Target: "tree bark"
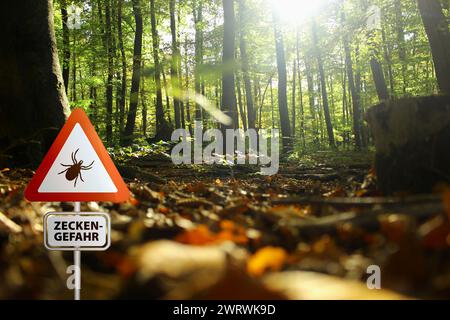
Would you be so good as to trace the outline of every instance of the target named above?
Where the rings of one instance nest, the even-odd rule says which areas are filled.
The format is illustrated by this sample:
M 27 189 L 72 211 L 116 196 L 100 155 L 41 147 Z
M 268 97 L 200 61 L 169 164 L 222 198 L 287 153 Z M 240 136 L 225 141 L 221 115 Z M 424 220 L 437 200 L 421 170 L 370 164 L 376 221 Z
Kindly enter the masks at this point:
M 180 102 L 177 91 L 179 91 L 179 72 L 178 68 L 180 61 L 180 53 L 178 47 L 177 34 L 176 30 L 175 9 L 175 0 L 170 0 L 169 4 L 170 10 L 170 23 L 172 42 L 172 50 L 171 73 L 171 77 L 172 91 L 175 93 L 173 99 L 174 110 L 175 124 L 175 128 L 181 128 Z
M 244 24 L 247 18 L 248 10 L 245 4 L 245 0 L 239 0 L 239 12 L 240 42 L 240 52 L 242 67 L 243 76 L 245 91 L 247 110 L 248 128 L 255 128 L 256 117 L 253 98 L 251 85 L 249 73 L 249 64 L 248 60 L 246 40 L 245 33 L 245 26 Z
M 106 40 L 107 56 L 107 70 L 106 97 L 106 139 L 108 144 L 112 145 L 112 132 L 113 134 L 112 125 L 113 101 L 113 86 L 114 66 L 113 55 L 112 40 L 111 19 L 111 15 L 110 0 L 105 0 L 105 14 L 106 34 L 105 36 Z
M 133 141 L 133 136 L 135 128 L 136 116 L 139 97 L 139 92 L 141 73 L 141 60 L 142 44 L 143 26 L 141 8 L 140 0 L 133 0 L 133 11 L 135 19 L 136 28 L 134 41 L 133 64 L 133 70 L 131 82 L 130 101 L 130 105 L 126 124 L 125 129 L 121 138 L 121 145 L 126 146 L 131 145 Z
M 161 74 L 161 67 L 159 57 L 159 41 L 156 24 L 155 0 L 150 0 L 151 27 L 152 38 L 153 52 L 153 58 L 155 67 L 155 71 L 156 97 L 156 133 L 155 140 L 166 140 L 170 139 L 170 128 L 165 118 L 164 113 L 163 101 L 162 97 Z
M 38 165 L 42 157 L 50 146 L 59 130 L 65 122 L 66 117 L 70 111 L 64 89 L 63 80 L 59 63 L 55 39 L 52 0 L 24 0 L 22 1 L 8 1 L 0 12 L 0 29 L 3 35 L 0 51 L 0 146 L 4 154 L 11 154 L 13 163 L 7 165 Z M 31 143 L 38 140 L 39 144 Z
M 292 137 L 295 138 L 296 120 L 296 80 L 297 66 L 296 59 L 294 59 L 293 62 L 292 84 L 292 104 L 291 108 L 292 112 Z
M 407 70 L 406 51 L 406 47 L 405 41 L 403 17 L 401 0 L 394 0 L 395 20 L 395 27 L 397 35 L 397 43 L 399 51 L 399 56 L 401 63 L 402 78 L 403 86 L 402 88 L 404 96 L 407 92 Z
M 313 140 L 316 145 L 318 144 L 318 126 L 315 107 L 314 81 L 311 68 L 307 57 L 305 61 L 305 66 L 307 79 L 308 93 L 308 97 L 309 105 L 312 121 Z
M 375 57 L 372 57 L 370 61 L 371 68 L 373 77 L 375 84 L 378 97 L 380 101 L 381 102 L 389 99 L 389 94 L 381 64 L 380 63 Z
M 300 124 L 301 136 L 302 146 L 305 147 L 306 146 L 305 135 L 305 120 L 304 111 L 303 96 L 302 81 L 300 65 L 300 39 L 299 28 L 297 28 L 296 33 L 296 57 L 295 62 L 297 65 L 297 74 L 299 86 L 299 102 Z
M 125 53 L 123 41 L 122 22 L 122 14 L 123 0 L 118 0 L 117 24 L 118 40 L 118 45 L 121 55 L 122 74 L 121 77 L 121 87 L 119 99 L 119 124 L 120 132 L 122 132 L 124 128 L 125 108 L 126 99 L 127 77 L 127 66 Z
M 61 0 L 61 12 L 62 20 L 63 42 L 63 59 L 62 74 L 66 95 L 67 93 L 69 80 L 70 70 L 70 55 L 71 57 L 70 48 L 70 37 L 68 25 L 67 26 L 68 21 L 67 4 L 66 0 Z
M 246 131 L 248 127 L 247 126 L 247 121 L 246 116 L 244 111 L 242 93 L 241 88 L 241 84 L 240 79 L 238 73 L 236 76 L 236 88 L 238 95 L 238 103 L 239 111 L 244 130 Z
M 147 107 L 145 99 L 145 77 L 143 76 L 141 71 L 141 77 L 140 92 L 141 96 L 142 114 L 142 132 L 145 138 L 147 135 Z M 144 61 L 142 61 L 141 70 L 144 70 Z
M 348 36 L 344 30 L 343 40 L 345 55 L 346 66 L 347 68 L 348 86 L 351 94 L 353 110 L 353 131 L 355 138 L 355 146 L 358 151 L 362 148 L 361 131 L 361 125 L 360 120 L 361 116 L 360 107 L 360 97 L 356 89 L 355 84 L 355 80 L 353 70 L 353 62 L 351 57 L 351 53 L 349 43 Z M 342 13 L 342 23 L 344 23 L 345 19 Z
M 222 101 L 221 110 L 232 119 L 236 119 L 235 113 L 236 107 L 235 84 L 234 67 L 235 69 L 235 27 L 234 4 L 234 0 L 223 0 L 224 20 L 223 48 L 222 63 Z M 228 128 L 232 128 L 237 124 L 235 123 L 228 125 L 222 125 L 222 129 Z
M 276 11 L 274 9 L 272 10 L 273 18 L 274 32 L 277 62 L 278 78 L 278 102 L 280 117 L 280 123 L 283 142 L 283 151 L 287 151 L 291 150 L 292 145 L 291 136 L 291 132 L 288 109 L 287 100 L 287 77 L 285 56 L 283 40 L 279 25 L 280 21 L 279 17 Z
M 325 76 L 321 54 L 318 45 L 317 27 L 315 21 L 313 21 L 312 29 L 313 35 L 313 40 L 315 49 L 315 53 L 317 57 L 321 87 L 322 99 L 324 115 L 326 124 L 329 143 L 330 147 L 335 148 L 335 142 L 334 135 L 329 109 L 329 105 L 326 85 Z
M 193 8 L 193 13 L 195 28 L 195 59 L 194 80 L 195 92 L 200 95 L 201 92 L 201 67 L 203 63 L 203 32 L 202 28 L 203 18 L 203 1 L 195 0 Z M 195 120 L 200 121 L 202 120 L 202 108 L 196 101 L 195 106 Z
M 450 93 L 450 38 L 448 26 L 448 23 L 443 13 L 439 0 L 418 0 L 418 4 L 420 12 L 425 28 L 429 41 L 433 58 L 438 85 L 441 92 L 446 93 Z
M 387 41 L 386 40 L 386 36 L 385 31 L 383 26 L 381 30 L 381 31 L 383 46 L 384 57 L 387 64 L 387 68 L 389 80 L 390 92 L 391 97 L 394 98 L 395 96 L 395 87 L 393 74 L 392 65 L 392 61 L 390 52 Z

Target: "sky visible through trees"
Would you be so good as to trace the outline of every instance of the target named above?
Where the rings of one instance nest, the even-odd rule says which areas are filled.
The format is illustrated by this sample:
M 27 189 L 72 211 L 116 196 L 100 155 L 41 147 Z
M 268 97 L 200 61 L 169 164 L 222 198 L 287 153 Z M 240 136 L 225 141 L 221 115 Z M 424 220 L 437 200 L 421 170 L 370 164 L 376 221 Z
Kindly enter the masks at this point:
M 148 139 L 152 141 L 169 140 L 172 129 L 181 128 L 192 129 L 195 120 L 202 120 L 205 128 L 221 128 L 216 118 L 206 111 L 211 108 L 220 109 L 234 120 L 230 127 L 265 129 L 279 128 L 284 142 L 296 151 L 332 148 L 361 149 L 371 145 L 369 130 L 363 118 L 367 109 L 385 99 L 436 94 L 446 90 L 438 86 L 430 43 L 418 5 L 423 1 L 388 0 L 235 0 L 212 1 L 196 0 L 95 0 L 85 1 L 55 0 L 54 9 L 56 39 L 63 77 L 71 107 L 84 107 L 97 129 L 109 146 L 128 145 Z M 439 8 L 448 37 L 449 4 L 447 0 L 432 0 Z M 70 24 L 75 13 L 80 15 L 79 26 Z

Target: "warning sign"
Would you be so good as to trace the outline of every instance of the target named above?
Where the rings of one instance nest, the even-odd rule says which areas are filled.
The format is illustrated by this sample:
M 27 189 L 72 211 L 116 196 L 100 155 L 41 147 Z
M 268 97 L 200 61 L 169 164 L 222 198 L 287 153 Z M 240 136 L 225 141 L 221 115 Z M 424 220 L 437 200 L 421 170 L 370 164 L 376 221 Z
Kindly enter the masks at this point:
M 32 201 L 108 201 L 117 202 L 126 201 L 130 195 L 126 186 L 103 144 L 85 113 L 82 109 L 75 109 L 60 132 L 26 189 L 25 194 L 26 199 Z
M 104 213 L 80 212 L 81 213 L 56 212 L 48 213 L 44 216 L 44 240 L 46 248 L 52 250 L 81 250 L 102 251 L 107 249 L 110 244 L 110 220 L 108 215 Z

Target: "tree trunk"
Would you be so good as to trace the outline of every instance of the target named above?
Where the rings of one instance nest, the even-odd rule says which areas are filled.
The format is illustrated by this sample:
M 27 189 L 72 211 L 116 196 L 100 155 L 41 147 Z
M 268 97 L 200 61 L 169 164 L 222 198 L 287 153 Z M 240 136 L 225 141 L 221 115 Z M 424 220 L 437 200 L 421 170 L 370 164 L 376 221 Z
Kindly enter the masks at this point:
M 126 97 L 127 79 L 127 66 L 125 53 L 123 41 L 122 22 L 122 12 L 123 0 L 118 0 L 118 15 L 117 19 L 118 44 L 121 55 L 122 72 L 121 79 L 121 87 L 119 99 L 119 124 L 120 132 L 122 132 L 124 128 L 125 108 Z
M 185 55 L 184 60 L 185 67 L 186 85 L 185 83 L 187 95 L 185 102 L 186 108 L 186 119 L 188 126 L 189 131 L 192 136 L 193 130 L 192 131 L 191 113 L 190 109 L 189 88 L 189 74 L 188 53 L 188 46 L 187 35 L 185 35 L 184 48 Z
M 67 26 L 68 20 L 67 5 L 66 0 L 62 0 L 61 3 L 62 28 L 63 34 L 63 56 L 62 75 L 66 94 L 67 94 L 68 86 L 70 71 L 70 55 L 71 57 L 70 48 L 70 37 L 68 25 Z
M 123 134 L 121 138 L 121 145 L 126 146 L 131 145 L 133 141 L 133 136 L 135 128 L 136 116 L 139 97 L 139 92 L 141 73 L 141 56 L 142 46 L 143 24 L 142 17 L 140 0 L 133 0 L 133 9 L 135 20 L 136 28 L 134 41 L 133 64 L 133 70 L 131 82 L 130 101 L 130 105 L 125 128 Z
M 236 88 L 238 95 L 238 103 L 239 111 L 241 118 L 242 124 L 243 122 L 243 127 L 246 132 L 247 128 L 247 121 L 246 116 L 244 111 L 243 102 L 240 79 L 238 73 L 236 76 L 236 80 L 237 88 Z
M 314 81 L 311 68 L 307 57 L 305 61 L 306 74 L 307 78 L 308 94 L 309 104 L 312 121 L 313 140 L 316 145 L 318 144 L 318 126 L 315 107 Z
M 203 63 L 203 32 L 202 28 L 203 18 L 203 1 L 198 1 L 198 0 L 194 2 L 193 10 L 193 14 L 195 27 L 195 61 L 194 78 L 195 92 L 199 95 L 201 92 L 201 74 L 200 70 Z M 202 120 L 202 108 L 196 101 L 195 106 L 195 120 L 200 121 Z
M 280 123 L 283 142 L 283 151 L 287 151 L 291 150 L 292 145 L 291 136 L 291 131 L 288 111 L 287 98 L 287 77 L 285 56 L 283 40 L 282 35 L 280 29 L 280 20 L 274 8 L 272 11 L 273 17 L 274 32 L 276 51 L 277 60 L 278 80 L 278 102 L 280 117 Z
M 383 45 L 384 57 L 387 64 L 387 68 L 389 80 L 390 92 L 391 97 L 394 98 L 395 96 L 395 87 L 393 74 L 392 65 L 392 61 L 390 52 L 387 41 L 386 40 L 386 36 L 385 32 L 384 27 L 382 27 L 381 32 Z
M 181 128 L 180 101 L 178 97 L 179 85 L 179 71 L 178 69 L 180 61 L 180 53 L 178 47 L 175 16 L 175 0 L 170 0 L 169 4 L 170 10 L 170 23 L 172 42 L 172 50 L 171 73 L 171 81 L 173 94 L 174 115 L 175 119 L 175 129 Z
M 292 86 L 292 112 L 292 136 L 295 140 L 296 117 L 296 77 L 297 69 L 296 71 L 297 65 L 295 58 L 293 61 Z
M 159 59 L 159 41 L 156 24 L 155 0 L 150 0 L 151 27 L 153 50 L 153 58 L 154 62 L 155 70 L 156 98 L 156 133 L 155 140 L 169 140 L 171 135 L 170 128 L 165 118 L 164 113 L 163 101 L 162 97 L 161 74 L 161 67 Z
M 239 14 L 240 22 L 239 20 L 240 32 L 240 52 L 242 67 L 243 76 L 245 91 L 247 110 L 248 128 L 255 128 L 256 117 L 253 98 L 249 73 L 249 65 L 246 45 L 245 28 L 244 24 L 246 20 L 248 11 L 245 4 L 245 0 L 239 0 Z
M 402 65 L 401 66 L 403 86 L 402 90 L 404 95 L 406 94 L 407 90 L 407 69 L 406 52 L 406 48 L 404 31 L 404 27 L 401 0 L 394 0 L 395 20 L 395 27 L 397 35 L 397 44 L 399 51 L 399 57 Z
M 0 11 L 0 29 L 3 35 L 0 50 L 0 145 L 3 155 L 11 155 L 14 162 L 5 163 L 5 165 L 38 165 L 64 123 L 69 110 L 59 63 L 55 39 L 52 0 L 23 0 L 21 1 L 10 1 L 6 8 Z M 37 140 L 40 144 L 31 143 Z
M 300 119 L 300 123 L 301 137 L 302 145 L 305 149 L 306 144 L 305 137 L 305 120 L 304 111 L 303 96 L 302 81 L 300 65 L 300 56 L 299 47 L 300 47 L 299 43 L 300 41 L 299 28 L 297 28 L 296 33 L 296 58 L 297 70 L 297 74 L 299 86 L 299 105 Z
M 321 86 L 322 98 L 323 108 L 324 114 L 327 130 L 328 138 L 330 147 L 335 148 L 335 142 L 333 129 L 330 116 L 328 100 L 325 76 L 321 54 L 318 45 L 317 27 L 315 21 L 313 21 L 312 29 L 313 35 L 313 39 L 315 50 L 317 57 L 319 72 Z
M 140 91 L 141 96 L 142 114 L 142 132 L 145 138 L 147 135 L 147 107 L 145 99 L 145 77 L 143 76 L 141 71 L 141 80 Z M 142 63 L 141 70 L 144 70 L 144 61 L 142 61 Z
M 444 93 L 450 93 L 450 38 L 448 26 L 448 23 L 443 13 L 439 0 L 418 0 L 418 4 L 420 12 L 430 44 L 432 54 L 435 67 L 435 71 L 440 91 Z
M 111 15 L 110 0 L 106 0 L 105 13 L 106 35 L 107 59 L 107 68 L 108 76 L 107 74 L 106 95 L 106 139 L 108 144 L 111 145 L 112 143 L 112 123 L 113 101 L 113 84 L 114 66 L 113 55 L 112 40 L 111 19 Z
M 386 101 L 370 108 L 366 114 L 366 118 L 370 126 L 374 139 L 376 149 L 375 162 L 375 167 L 379 189 L 385 194 L 390 194 L 397 192 L 431 193 L 439 185 L 447 185 L 450 181 L 450 150 L 447 145 L 450 140 L 450 96 L 446 95 L 408 98 Z
M 373 77 L 375 84 L 378 97 L 380 101 L 388 100 L 389 96 L 387 87 L 383 72 L 382 67 L 380 63 L 377 59 L 373 57 L 370 61 L 371 68 Z
M 165 92 L 166 108 L 165 113 L 167 113 L 168 117 L 168 121 L 170 125 L 172 123 L 170 111 L 170 101 L 168 93 L 168 87 L 165 73 L 164 68 L 165 67 L 161 66 L 161 73 L 163 80 L 164 94 Z
M 355 138 L 355 146 L 358 150 L 362 148 L 361 131 L 361 124 L 360 120 L 361 116 L 360 107 L 360 98 L 355 86 L 355 82 L 353 70 L 353 63 L 350 50 L 349 42 L 347 34 L 344 33 L 343 38 L 346 65 L 347 69 L 348 85 L 351 95 L 353 108 L 353 131 Z M 345 20 L 344 15 L 342 15 L 342 23 Z
M 223 0 L 224 20 L 223 48 L 222 65 L 222 101 L 221 110 L 232 119 L 236 119 L 235 114 L 236 107 L 235 84 L 234 70 L 235 60 L 235 28 L 234 5 L 234 0 Z M 231 125 L 222 125 L 222 129 L 228 128 L 232 128 L 236 125 L 235 123 Z

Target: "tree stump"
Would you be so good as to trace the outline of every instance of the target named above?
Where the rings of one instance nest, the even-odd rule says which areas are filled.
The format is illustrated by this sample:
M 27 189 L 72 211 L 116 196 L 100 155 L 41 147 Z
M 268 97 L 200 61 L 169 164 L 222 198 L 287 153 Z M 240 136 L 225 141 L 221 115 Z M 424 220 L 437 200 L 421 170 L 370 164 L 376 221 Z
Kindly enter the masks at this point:
M 430 192 L 438 183 L 450 183 L 450 96 L 427 96 L 429 97 L 407 98 L 384 102 L 369 109 L 365 117 L 372 131 L 376 149 L 375 167 L 378 179 L 378 184 L 381 191 L 387 194 L 404 191 L 421 193 Z

